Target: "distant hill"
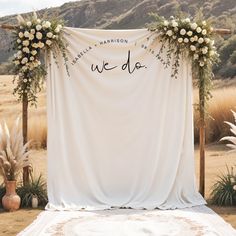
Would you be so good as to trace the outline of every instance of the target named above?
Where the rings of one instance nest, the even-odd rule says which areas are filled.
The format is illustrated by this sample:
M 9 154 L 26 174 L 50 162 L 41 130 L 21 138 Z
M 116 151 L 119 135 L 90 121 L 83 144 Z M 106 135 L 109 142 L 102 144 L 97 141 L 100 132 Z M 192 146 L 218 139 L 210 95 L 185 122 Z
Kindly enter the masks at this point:
M 183 1 L 179 0 L 104 0 L 82 0 L 75 2 L 70 2 L 66 3 L 61 6 L 42 10 L 37 13 L 40 15 L 44 15 L 49 17 L 56 16 L 65 20 L 66 22 L 66 26 L 86 28 L 122 29 L 135 28 L 140 28 L 145 27 L 145 24 L 151 21 L 149 14 L 151 12 L 156 12 L 159 14 L 167 17 L 175 14 L 181 11 L 186 13 L 191 16 L 194 16 L 197 11 L 201 8 L 205 17 L 210 18 L 215 22 L 215 27 L 224 27 L 234 29 L 236 28 L 236 0 L 209 0 L 205 1 L 201 0 L 187 0 Z M 9 34 L 0 29 L 0 63 L 6 62 L 11 54 L 7 50 L 10 45 L 10 38 Z M 16 15 L 11 15 L 0 18 L 0 24 L 7 23 L 16 23 Z M 222 38 L 218 40 L 219 46 L 223 46 L 225 42 Z M 236 52 L 236 45 L 234 49 Z

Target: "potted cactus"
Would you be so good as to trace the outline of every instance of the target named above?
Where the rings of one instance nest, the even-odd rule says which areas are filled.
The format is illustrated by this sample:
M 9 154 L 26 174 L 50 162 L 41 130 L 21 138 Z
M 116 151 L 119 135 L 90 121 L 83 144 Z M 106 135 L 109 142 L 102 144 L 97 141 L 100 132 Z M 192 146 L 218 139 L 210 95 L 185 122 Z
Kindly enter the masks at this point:
M 17 118 L 11 130 L 10 131 L 6 123 L 0 124 L 0 174 L 4 179 L 6 189 L 6 193 L 2 199 L 2 204 L 4 209 L 8 211 L 13 211 L 19 209 L 21 200 L 20 197 L 16 193 L 16 184 L 17 176 L 21 171 L 23 167 L 27 166 L 31 166 L 28 157 L 30 153 L 28 149 L 30 142 L 23 144 L 23 138 L 22 131 L 20 125 L 20 120 L 21 119 Z

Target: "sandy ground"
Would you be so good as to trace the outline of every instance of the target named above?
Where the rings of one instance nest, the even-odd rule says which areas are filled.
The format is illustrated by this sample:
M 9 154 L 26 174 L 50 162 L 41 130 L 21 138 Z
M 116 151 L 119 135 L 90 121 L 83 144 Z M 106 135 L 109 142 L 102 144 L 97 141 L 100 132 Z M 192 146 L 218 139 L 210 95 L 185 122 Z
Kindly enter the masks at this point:
M 207 146 L 206 159 L 206 198 L 208 199 L 210 194 L 210 190 L 212 185 L 215 181 L 217 179 L 217 175 L 226 170 L 225 165 L 236 165 L 236 154 L 227 154 L 227 150 L 224 145 L 211 145 Z M 12 213 L 0 212 L 0 235 L 8 235 L 6 236 L 15 235 L 19 232 L 32 222 L 42 210 L 38 209 L 37 210 L 27 209 L 23 209 Z M 46 179 L 47 173 L 46 169 L 47 165 L 46 150 L 35 150 L 31 157 L 33 164 L 34 169 L 34 173 L 37 177 L 41 172 Z M 234 227 L 236 228 L 236 207 L 219 207 L 210 205 L 211 208 L 220 215 L 228 222 Z M 196 170 L 197 180 L 198 182 L 199 156 L 199 152 L 196 146 L 195 151 Z

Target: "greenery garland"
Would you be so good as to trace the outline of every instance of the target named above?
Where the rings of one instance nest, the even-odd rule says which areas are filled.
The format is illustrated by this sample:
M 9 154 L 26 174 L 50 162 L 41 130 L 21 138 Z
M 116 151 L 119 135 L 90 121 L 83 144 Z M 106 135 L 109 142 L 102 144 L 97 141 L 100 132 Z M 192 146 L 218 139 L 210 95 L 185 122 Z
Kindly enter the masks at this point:
M 219 54 L 217 53 L 213 38 L 214 34 L 213 29 L 209 22 L 200 20 L 195 21 L 189 18 L 180 18 L 171 16 L 168 20 L 156 14 L 151 14 L 156 20 L 148 26 L 149 30 L 157 32 L 157 37 L 159 38 L 162 45 L 159 52 L 159 58 L 165 66 L 172 66 L 172 77 L 177 78 L 178 74 L 178 70 L 180 63 L 181 54 L 187 55 L 187 57 L 191 60 L 192 64 L 192 70 L 196 79 L 197 79 L 200 97 L 199 105 L 201 110 L 206 102 L 211 96 L 210 90 L 212 86 L 212 75 L 213 77 L 212 69 L 213 65 L 219 61 Z M 163 55 L 164 49 L 166 49 L 166 57 L 164 60 Z
M 50 21 L 42 20 L 37 17 L 36 13 L 34 13 L 33 16 L 28 19 L 24 19 L 20 14 L 17 18 L 19 24 L 13 34 L 13 50 L 16 51 L 13 61 L 15 65 L 14 70 L 15 74 L 18 75 L 15 79 L 17 83 L 13 93 L 18 95 L 20 101 L 25 93 L 28 100 L 31 104 L 36 104 L 37 100 L 36 94 L 40 91 L 46 74 L 46 67 L 43 56 L 44 52 L 47 56 L 51 51 L 55 59 L 60 52 L 64 59 L 66 68 L 68 73 L 68 69 L 67 62 L 68 60 L 66 52 L 67 44 L 63 36 L 63 22 L 58 20 L 54 20 Z

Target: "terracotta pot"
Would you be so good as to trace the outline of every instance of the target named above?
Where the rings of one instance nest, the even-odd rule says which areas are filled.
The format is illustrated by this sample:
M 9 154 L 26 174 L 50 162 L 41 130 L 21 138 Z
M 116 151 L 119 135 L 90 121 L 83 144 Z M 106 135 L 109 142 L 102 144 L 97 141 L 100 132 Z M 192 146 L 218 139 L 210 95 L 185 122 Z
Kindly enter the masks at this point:
M 16 194 L 16 181 L 7 181 L 5 182 L 6 188 L 6 193 L 2 199 L 2 204 L 4 209 L 8 211 L 14 211 L 19 209 L 21 201 L 20 197 Z

